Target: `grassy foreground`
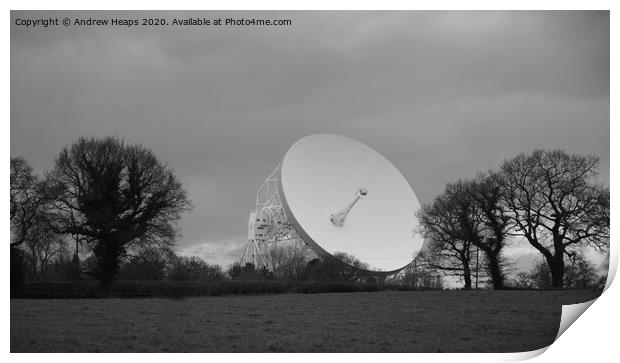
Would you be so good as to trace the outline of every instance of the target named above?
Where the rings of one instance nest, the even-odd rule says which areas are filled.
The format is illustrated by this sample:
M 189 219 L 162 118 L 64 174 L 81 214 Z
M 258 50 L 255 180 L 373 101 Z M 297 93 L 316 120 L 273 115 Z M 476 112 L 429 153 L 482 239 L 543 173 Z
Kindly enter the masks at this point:
M 383 291 L 372 292 L 205 297 L 194 297 L 182 299 L 151 298 L 139 299 L 93 299 L 49 300 L 11 299 L 10 318 L 10 352 L 506 352 L 534 350 L 552 343 L 558 331 L 562 305 L 588 301 L 600 295 L 599 291 Z

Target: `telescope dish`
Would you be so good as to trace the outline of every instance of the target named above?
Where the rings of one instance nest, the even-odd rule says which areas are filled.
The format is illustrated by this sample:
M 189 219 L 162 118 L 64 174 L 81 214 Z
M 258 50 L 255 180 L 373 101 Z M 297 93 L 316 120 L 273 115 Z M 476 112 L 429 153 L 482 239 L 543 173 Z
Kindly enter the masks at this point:
M 369 266 L 367 270 L 375 272 L 395 273 L 409 264 L 422 246 L 423 239 L 413 232 L 418 224 L 415 214 L 420 206 L 413 190 L 400 172 L 390 162 L 377 152 L 362 143 L 350 138 L 332 134 L 315 134 L 300 139 L 290 147 L 280 166 L 279 187 L 283 206 L 286 216 L 300 237 L 319 255 L 325 257 L 340 252 L 352 255 Z

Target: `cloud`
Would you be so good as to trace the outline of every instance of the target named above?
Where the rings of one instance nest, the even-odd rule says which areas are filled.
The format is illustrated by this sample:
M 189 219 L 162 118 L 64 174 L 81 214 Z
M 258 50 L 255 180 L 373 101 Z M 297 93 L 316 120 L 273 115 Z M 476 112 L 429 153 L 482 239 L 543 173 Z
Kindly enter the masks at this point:
M 602 157 L 601 181 L 609 183 L 609 12 L 260 12 L 261 17 L 291 18 L 294 26 L 269 28 L 235 27 L 216 29 L 192 28 L 57 28 L 40 31 L 11 25 L 11 155 L 24 155 L 40 173 L 51 168 L 60 150 L 81 135 L 116 135 L 152 148 L 176 173 L 196 207 L 182 218 L 183 236 L 178 245 L 184 248 L 245 234 L 248 211 L 253 208 L 257 188 L 282 159 L 288 147 L 299 138 L 315 132 L 332 132 L 356 138 L 382 153 L 397 166 L 412 185 L 421 202 L 429 202 L 450 182 L 499 165 L 505 159 L 538 147 L 564 148 L 570 152 L 594 153 Z M 195 12 L 190 15 L 213 17 L 237 16 L 256 17 L 254 12 Z M 11 12 L 11 18 L 49 16 L 48 12 Z M 137 13 L 105 12 L 96 15 L 133 17 Z M 157 17 L 183 17 L 188 13 L 156 13 Z M 91 14 L 76 12 L 71 17 Z

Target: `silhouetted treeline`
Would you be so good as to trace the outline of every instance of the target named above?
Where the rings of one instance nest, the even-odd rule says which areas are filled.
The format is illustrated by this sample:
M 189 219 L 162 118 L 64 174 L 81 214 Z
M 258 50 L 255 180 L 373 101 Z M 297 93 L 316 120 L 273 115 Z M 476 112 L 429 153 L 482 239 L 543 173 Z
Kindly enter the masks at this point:
M 569 154 L 560 150 L 536 150 L 530 154 L 521 154 L 505 162 L 496 170 L 478 174 L 475 179 L 458 181 L 447 185 L 443 193 L 436 197 L 434 201 L 423 206 L 417 214 L 420 224 L 418 232 L 425 238 L 426 246 L 417 258 L 419 263 L 463 281 L 465 289 L 471 289 L 474 273 L 495 289 L 510 287 L 536 287 L 540 288 L 589 287 L 593 285 L 592 268 L 582 252 L 586 247 L 606 254 L 609 246 L 610 201 L 609 188 L 597 182 L 599 158 L 592 155 Z M 505 248 L 516 240 L 524 240 L 538 251 L 546 266 L 544 270 L 538 265 L 529 273 L 522 273 L 514 280 L 508 281 L 506 272 L 510 267 L 510 256 L 505 255 Z

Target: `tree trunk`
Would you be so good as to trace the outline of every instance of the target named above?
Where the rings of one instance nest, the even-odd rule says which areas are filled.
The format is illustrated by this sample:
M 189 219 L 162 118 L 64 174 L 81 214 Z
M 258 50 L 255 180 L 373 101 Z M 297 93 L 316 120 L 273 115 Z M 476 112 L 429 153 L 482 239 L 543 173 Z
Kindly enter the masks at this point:
M 553 257 L 552 261 L 549 261 L 549 266 L 551 274 L 552 280 L 552 284 L 553 288 L 563 288 L 564 266 L 563 253 L 559 253 L 559 259 L 556 251 L 556 256 Z
M 553 235 L 554 233 L 554 255 L 548 260 L 552 281 L 552 288 L 562 288 L 563 286 L 564 268 L 565 270 L 564 257 L 565 248 L 562 242 L 563 238 L 558 234 L 558 229 L 554 227 Z
M 77 236 L 75 239 L 75 251 L 73 257 L 74 270 L 75 276 L 75 280 L 79 282 L 80 276 L 80 269 L 79 248 L 79 239 Z
M 119 267 L 119 257 L 120 251 L 116 242 L 111 239 L 102 239 L 97 244 L 93 250 L 97 260 L 97 267 L 98 269 L 97 274 L 100 280 L 103 291 L 106 296 L 110 296 L 112 284 Z
M 465 284 L 464 289 L 467 290 L 471 290 L 472 286 L 471 273 L 469 265 L 469 260 L 467 260 L 466 264 L 464 261 L 463 266 L 463 275 Z
M 72 261 L 74 269 L 73 274 L 74 272 L 74 277 L 76 281 L 79 281 L 80 275 L 80 263 L 79 256 L 76 249 L 76 251 L 73 256 Z
M 10 289 L 19 289 L 23 284 L 25 276 L 24 265 L 24 261 L 25 259 L 23 251 L 18 248 L 11 245 L 10 250 Z
M 501 268 L 499 259 L 497 255 L 487 254 L 487 267 L 491 276 L 493 287 L 496 290 L 500 290 L 504 288 L 504 276 Z
M 491 275 L 491 280 L 493 284 L 493 290 L 500 290 L 504 288 L 504 275 L 502 272 L 501 266 L 499 265 L 499 261 L 496 256 L 493 258 L 487 257 L 488 261 L 489 261 L 487 266 Z

